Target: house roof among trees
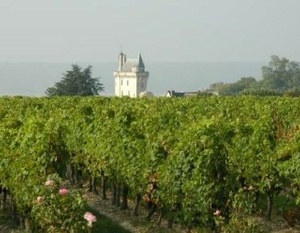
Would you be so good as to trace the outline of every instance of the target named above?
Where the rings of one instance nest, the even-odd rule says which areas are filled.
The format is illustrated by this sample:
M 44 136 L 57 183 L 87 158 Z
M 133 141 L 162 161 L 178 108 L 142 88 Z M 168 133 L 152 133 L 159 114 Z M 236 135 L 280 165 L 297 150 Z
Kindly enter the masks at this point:
M 171 97 L 180 97 L 193 96 L 197 96 L 199 93 L 199 91 L 193 92 L 177 92 L 173 90 L 172 91 L 168 91 L 166 95 L 166 96 Z

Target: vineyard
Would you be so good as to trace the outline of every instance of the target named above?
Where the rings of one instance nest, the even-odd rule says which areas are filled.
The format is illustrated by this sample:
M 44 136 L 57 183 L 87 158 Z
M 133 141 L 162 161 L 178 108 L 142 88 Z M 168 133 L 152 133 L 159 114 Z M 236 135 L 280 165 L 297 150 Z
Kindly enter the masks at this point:
M 196 229 L 209 232 L 258 232 L 254 216 L 259 214 L 271 220 L 276 204 L 276 210 L 281 210 L 283 215 L 294 208 L 300 200 L 300 99 L 283 97 L 220 97 L 206 96 L 191 98 L 142 98 L 138 99 L 97 97 L 91 98 L 74 97 L 46 98 L 0 97 L 0 163 L 1 207 L 9 206 L 12 212 L 12 218 L 16 218 L 33 232 L 92 232 L 93 218 L 85 212 L 82 194 L 78 191 L 68 189 L 66 181 L 75 185 L 89 180 L 91 190 L 95 190 L 101 184 L 101 196 L 105 199 L 107 188 L 113 191 L 113 203 L 123 209 L 128 208 L 128 199 L 135 200 L 134 214 L 138 214 L 140 203 L 147 203 L 149 209 L 148 220 L 152 217 L 154 212 L 160 212 L 162 217 L 168 220 L 170 227 L 175 223 L 185 226 L 187 230 Z M 290 226 L 295 226 L 297 215 L 287 215 L 286 220 Z M 6 201 L 9 194 L 11 202 Z

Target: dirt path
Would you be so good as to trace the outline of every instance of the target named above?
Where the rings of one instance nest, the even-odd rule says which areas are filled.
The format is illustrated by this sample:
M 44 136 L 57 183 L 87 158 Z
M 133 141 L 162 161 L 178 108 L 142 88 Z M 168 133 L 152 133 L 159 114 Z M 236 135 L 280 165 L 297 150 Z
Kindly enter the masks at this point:
M 171 229 L 167 227 L 167 222 L 163 220 L 159 226 L 157 223 L 158 215 L 154 214 L 150 222 L 146 220 L 147 213 L 145 208 L 139 208 L 139 216 L 133 216 L 132 211 L 134 204 L 135 203 L 129 202 L 129 209 L 120 211 L 118 207 L 113 206 L 111 203 L 111 198 L 108 194 L 108 200 L 102 200 L 99 195 L 96 195 L 92 193 L 86 193 L 85 196 L 90 206 L 116 223 L 133 233 L 186 233 L 186 229 L 181 228 L 180 226 L 176 225 Z M 271 222 L 266 222 L 264 221 L 261 223 L 266 232 L 275 233 L 300 233 L 300 227 L 294 228 L 290 228 L 282 222 L 282 220 L 278 222 L 274 220 Z
M 146 212 L 145 208 L 140 208 L 138 216 L 133 215 L 132 211 L 134 203 L 129 202 L 129 209 L 120 211 L 118 207 L 113 206 L 111 203 L 111 198 L 108 194 L 107 200 L 102 200 L 99 196 L 92 193 L 86 193 L 85 197 L 89 205 L 103 215 L 104 215 L 123 227 L 133 233 L 183 233 L 187 232 L 176 225 L 171 229 L 167 227 L 166 221 L 162 221 L 160 225 L 157 224 L 157 220 L 158 218 L 157 214 L 154 214 L 151 221 L 146 220 L 146 216 L 147 212 Z

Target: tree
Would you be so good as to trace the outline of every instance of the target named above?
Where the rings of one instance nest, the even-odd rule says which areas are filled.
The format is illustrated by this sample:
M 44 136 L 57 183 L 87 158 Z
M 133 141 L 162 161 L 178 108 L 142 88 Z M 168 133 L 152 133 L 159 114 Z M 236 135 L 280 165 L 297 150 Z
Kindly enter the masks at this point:
M 242 77 L 241 79 L 236 82 L 232 83 L 215 83 L 211 85 L 210 84 L 210 89 L 214 91 L 216 91 L 221 95 L 235 95 L 240 93 L 243 91 L 253 88 L 256 84 L 257 83 L 254 77 Z
M 271 61 L 269 62 L 269 66 L 263 66 L 262 69 L 262 86 L 266 89 L 275 90 L 280 92 L 284 92 L 293 90 L 294 88 L 299 87 L 300 81 L 300 73 L 299 64 L 296 63 L 285 58 L 281 58 L 275 55 L 271 56 Z
M 273 95 L 282 95 L 299 96 L 300 92 L 300 67 L 299 63 L 283 58 L 273 55 L 268 65 L 262 67 L 262 80 L 257 81 L 252 77 L 244 77 L 236 82 L 232 83 L 215 83 L 210 86 L 210 90 L 217 91 L 221 95 L 232 95 L 241 94 L 266 96 Z
M 56 82 L 54 86 L 47 89 L 45 93 L 49 96 L 76 96 L 74 95 L 83 96 L 88 96 L 97 95 L 104 90 L 103 84 L 99 82 L 97 78 L 91 78 L 91 65 L 82 70 L 82 68 L 77 65 L 73 64 L 72 69 L 65 74 L 60 82 Z

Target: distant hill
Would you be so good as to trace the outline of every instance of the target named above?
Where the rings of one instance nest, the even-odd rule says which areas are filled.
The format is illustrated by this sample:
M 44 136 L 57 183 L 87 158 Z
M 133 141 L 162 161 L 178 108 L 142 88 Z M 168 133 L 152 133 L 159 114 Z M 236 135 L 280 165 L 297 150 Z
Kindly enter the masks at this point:
M 242 77 L 247 77 L 252 76 L 259 80 L 261 76 L 261 67 L 267 64 L 260 62 L 206 62 L 172 63 L 148 63 L 145 61 L 146 70 L 150 72 L 150 77 L 148 83 L 148 90 L 153 92 L 156 95 L 164 95 L 168 90 L 185 91 L 192 91 L 203 90 L 209 87 L 210 84 L 218 82 L 232 82 L 236 81 Z M 38 96 L 44 96 L 46 89 L 61 79 L 63 73 L 71 69 L 71 64 L 63 63 L 0 63 L 0 95 L 15 95 Z M 102 95 L 110 96 L 114 94 L 114 85 L 113 72 L 117 67 L 117 63 L 76 63 L 84 68 L 89 65 L 93 65 L 92 72 L 92 77 L 101 77 L 100 80 L 104 85 L 105 91 Z

